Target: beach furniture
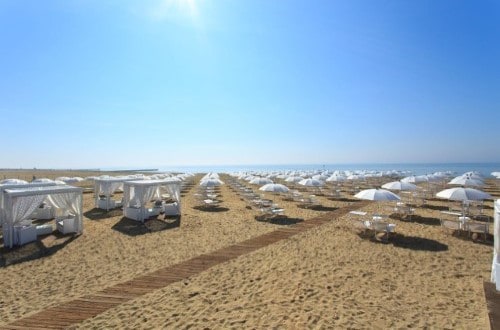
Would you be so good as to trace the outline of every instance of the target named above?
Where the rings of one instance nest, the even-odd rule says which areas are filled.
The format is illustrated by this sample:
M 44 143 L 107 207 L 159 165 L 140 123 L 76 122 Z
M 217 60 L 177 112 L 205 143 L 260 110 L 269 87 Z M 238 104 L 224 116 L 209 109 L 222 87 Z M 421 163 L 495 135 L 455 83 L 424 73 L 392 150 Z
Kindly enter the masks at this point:
M 283 208 L 279 208 L 277 204 L 272 204 L 272 205 L 265 207 L 258 207 L 257 210 L 262 214 L 260 215 L 272 217 L 279 215 L 283 215 L 285 210 Z
M 317 200 L 315 195 L 311 195 L 309 196 L 298 199 L 299 204 L 297 205 L 300 207 L 308 208 L 312 208 L 320 205 L 320 202 Z
M 374 238 L 378 238 L 379 233 L 383 233 L 382 239 L 386 242 L 389 240 L 389 235 L 395 231 L 396 225 L 388 223 L 384 221 L 375 220 L 369 221 L 371 220 L 353 219 L 352 222 L 354 228 L 363 230 L 364 234 L 372 233 L 374 236 Z
M 167 179 L 160 180 L 125 181 L 123 184 L 124 191 L 123 200 L 123 213 L 125 217 L 137 221 L 143 222 L 147 219 L 154 216 L 158 216 L 162 211 L 163 204 L 159 207 L 155 207 L 154 203 L 158 200 L 161 200 L 161 196 L 166 192 L 170 197 L 174 204 L 176 203 L 177 210 L 176 214 L 169 214 L 172 215 L 180 215 L 181 209 L 181 205 L 180 196 L 181 186 L 180 182 Z
M 404 218 L 408 217 L 411 221 L 411 216 L 414 214 L 415 210 L 414 208 L 413 208 L 409 205 L 403 202 L 397 202 L 394 208 L 392 208 L 393 215 L 394 214 L 398 215 L 403 218 Z
M 47 182 L 25 183 L 21 180 L 12 180 L 2 180 L 7 183 L 0 184 L 0 226 L 2 225 L 3 219 L 5 212 L 3 211 L 5 206 L 4 201 L 4 196 L 3 192 L 7 189 L 23 189 L 25 188 L 36 187 L 53 186 L 58 185 L 54 182 Z
M 112 197 L 115 192 L 123 190 L 123 183 L 126 181 L 137 181 L 141 179 L 133 177 L 124 177 L 118 177 L 96 178 L 94 180 L 95 207 L 106 210 L 122 207 L 122 200 L 114 200 Z
M 37 228 L 31 221 L 31 216 L 41 203 L 46 203 L 57 209 L 56 216 L 56 222 L 59 216 L 63 217 L 71 214 L 73 219 L 73 225 L 70 230 L 65 230 L 65 233 L 71 232 L 78 233 L 83 233 L 82 196 L 82 188 L 65 185 L 56 185 L 54 186 L 49 186 L 29 187 L 13 189 L 5 189 L 3 193 L 3 198 L 4 208 L 2 213 L 4 214 L 3 230 L 4 246 L 10 248 L 16 245 L 22 245 L 32 240 L 37 234 Z
M 70 214 L 67 215 L 56 219 L 56 228 L 60 233 L 64 234 L 73 233 L 77 231 L 77 229 L 76 224 L 77 226 L 76 218 L 74 215 Z

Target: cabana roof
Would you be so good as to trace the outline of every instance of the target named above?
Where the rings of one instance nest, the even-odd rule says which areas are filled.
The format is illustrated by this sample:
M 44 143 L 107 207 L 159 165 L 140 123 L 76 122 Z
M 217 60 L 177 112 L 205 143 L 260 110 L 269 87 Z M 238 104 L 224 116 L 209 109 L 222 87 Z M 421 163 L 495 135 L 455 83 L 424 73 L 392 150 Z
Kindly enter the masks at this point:
M 169 185 L 180 185 L 180 182 L 178 181 L 171 180 L 167 179 L 164 179 L 160 180 L 138 180 L 128 181 L 124 182 L 124 185 L 131 186 L 150 187 L 154 186 Z
M 82 193 L 84 188 L 70 186 L 66 185 L 51 185 L 53 186 L 48 186 L 28 187 L 12 189 L 5 189 L 3 193 L 13 197 L 23 196 L 44 195 L 48 195 L 53 194 L 74 192 L 77 193 Z
M 96 178 L 95 177 L 94 182 L 99 183 L 108 183 L 118 182 L 132 181 L 136 181 L 141 180 L 135 177 L 132 177 L 134 178 L 124 176 L 122 177 L 118 177 L 100 178 Z

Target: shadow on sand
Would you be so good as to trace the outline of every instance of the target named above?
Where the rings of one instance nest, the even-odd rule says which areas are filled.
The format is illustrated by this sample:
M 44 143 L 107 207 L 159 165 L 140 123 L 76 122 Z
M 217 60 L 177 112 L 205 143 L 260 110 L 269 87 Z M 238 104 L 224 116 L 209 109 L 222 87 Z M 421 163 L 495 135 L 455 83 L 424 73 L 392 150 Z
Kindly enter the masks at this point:
M 309 206 L 306 204 L 298 204 L 297 207 L 299 208 L 312 210 L 316 211 L 320 211 L 329 212 L 334 211 L 338 209 L 337 207 L 330 207 L 319 205 L 315 205 Z
M 449 209 L 449 207 L 447 206 L 435 205 L 425 204 L 420 206 L 421 208 L 425 208 L 433 210 L 444 211 L 448 211 Z
M 494 237 L 492 234 L 488 233 L 485 234 L 475 233 L 470 234 L 470 233 L 462 231 L 455 231 L 451 233 L 451 235 L 456 238 L 465 241 L 469 241 L 475 243 L 489 246 L 493 246 L 494 242 Z
M 278 225 L 293 225 L 299 223 L 303 221 L 303 219 L 299 218 L 290 218 L 286 216 L 282 215 L 271 216 L 269 215 L 257 215 L 259 216 L 255 216 L 255 220 L 262 222 L 265 222 Z
M 166 217 L 162 219 L 161 217 L 148 219 L 143 223 L 124 217 L 112 227 L 112 229 L 129 236 L 136 236 L 143 235 L 148 233 L 157 232 L 161 231 L 180 227 L 181 221 L 181 216 L 177 216 L 173 217 Z
M 388 239 L 381 233 L 378 235 L 374 236 L 373 233 L 367 232 L 362 232 L 357 235 L 363 239 L 367 239 L 377 243 L 391 244 L 396 247 L 401 248 L 409 249 L 417 251 L 444 252 L 448 250 L 448 246 L 444 244 L 437 241 L 421 237 L 407 236 L 397 233 L 391 233 Z
M 343 197 L 342 198 L 328 197 L 328 200 L 334 201 L 347 202 L 357 202 L 361 201 L 359 199 L 355 199 Z
M 63 235 L 56 231 L 47 235 L 41 236 L 35 241 L 19 247 L 14 247 L 10 249 L 4 247 L 0 248 L 0 267 L 5 267 L 16 264 L 50 256 L 62 249 L 80 236 L 81 235 Z M 55 240 L 60 240 L 62 241 L 49 247 L 45 246 L 42 240 L 52 235 Z M 1 243 L 3 246 L 3 238 Z
M 390 237 L 389 242 L 393 244 L 396 247 L 404 248 L 413 250 L 422 251 L 440 252 L 448 250 L 448 246 L 435 240 L 424 238 L 423 237 L 407 236 L 397 233 L 393 233 Z
M 412 222 L 425 225 L 435 226 L 439 226 L 441 225 L 441 221 L 437 218 L 429 217 L 421 217 L 423 216 L 412 214 L 414 215 L 403 215 L 395 213 L 389 216 L 391 219 L 395 219 L 407 222 Z
M 123 213 L 122 209 L 120 208 L 113 209 L 108 211 L 98 208 L 94 208 L 82 214 L 87 218 L 91 220 L 99 220 L 106 219 L 117 216 L 122 215 Z
M 218 206 L 212 207 L 194 206 L 193 208 L 200 211 L 207 212 L 225 212 L 229 211 L 229 208 L 223 207 L 216 207 Z

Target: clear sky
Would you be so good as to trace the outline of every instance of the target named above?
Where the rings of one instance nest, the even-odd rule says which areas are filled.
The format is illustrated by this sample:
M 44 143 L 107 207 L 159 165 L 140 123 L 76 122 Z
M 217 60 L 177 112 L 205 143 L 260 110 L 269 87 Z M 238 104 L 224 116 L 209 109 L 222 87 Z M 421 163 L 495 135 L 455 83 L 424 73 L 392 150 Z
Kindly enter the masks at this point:
M 151 167 L 179 165 L 286 164 L 293 163 L 500 162 L 500 1 L 423 0 L 419 1 L 205 0 L 60 0 L 46 1 L 0 0 L 0 88 L 1 148 L 0 167 L 81 167 Z

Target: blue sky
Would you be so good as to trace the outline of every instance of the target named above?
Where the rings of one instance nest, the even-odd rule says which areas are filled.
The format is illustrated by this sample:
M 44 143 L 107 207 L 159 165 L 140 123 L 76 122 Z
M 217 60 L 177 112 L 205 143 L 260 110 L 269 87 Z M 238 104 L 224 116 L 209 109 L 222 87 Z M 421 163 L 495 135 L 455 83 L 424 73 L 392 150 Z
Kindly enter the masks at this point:
M 496 1 L 417 1 L 167 0 L 126 1 L 71 0 L 49 1 L 0 0 L 0 104 L 2 152 L 0 167 L 151 167 L 181 165 L 328 163 L 459 162 L 500 162 L 500 3 Z

